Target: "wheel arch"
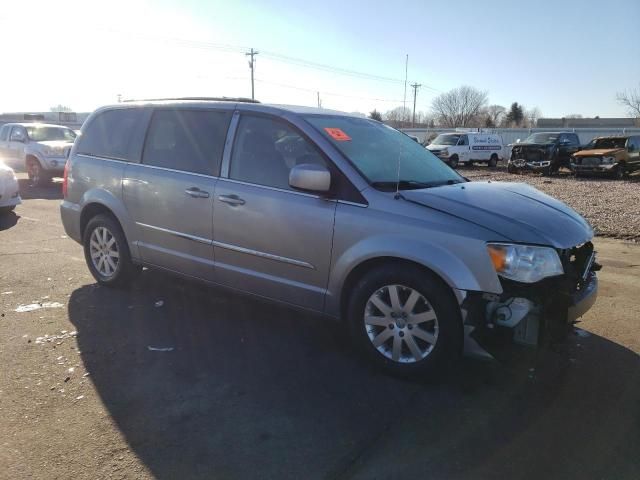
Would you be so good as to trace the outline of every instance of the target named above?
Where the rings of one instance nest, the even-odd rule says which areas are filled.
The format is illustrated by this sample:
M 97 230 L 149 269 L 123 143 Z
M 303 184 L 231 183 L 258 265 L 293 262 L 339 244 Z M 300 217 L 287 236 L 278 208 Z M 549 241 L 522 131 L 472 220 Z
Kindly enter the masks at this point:
M 84 236 L 84 231 L 90 219 L 94 216 L 101 213 L 110 215 L 118 222 L 123 232 L 128 244 L 132 259 L 139 259 L 138 255 L 137 244 L 131 240 L 134 238 L 134 223 L 130 217 L 122 201 L 111 192 L 104 189 L 95 188 L 88 191 L 82 197 L 79 221 L 79 231 L 82 239 Z
M 417 267 L 441 281 L 460 302 L 463 290 L 502 293 L 502 288 L 488 257 L 485 242 L 469 242 L 460 254 L 455 253 L 457 250 L 455 245 L 450 249 L 444 248 L 440 245 L 422 240 L 408 239 L 401 241 L 397 238 L 390 238 L 384 236 L 380 238 L 370 238 L 353 246 L 335 260 L 330 274 L 325 309 L 326 314 L 336 317 L 342 316 L 344 312 L 343 308 L 349 297 L 349 293 L 360 278 L 372 269 L 390 263 L 403 263 Z
M 367 259 L 356 265 L 347 275 L 342 285 L 340 293 L 340 303 L 339 308 L 341 318 L 346 318 L 347 309 L 351 292 L 358 282 L 370 272 L 380 267 L 391 265 L 404 265 L 414 267 L 435 278 L 445 286 L 450 293 L 453 300 L 457 301 L 454 288 L 432 269 L 419 262 L 396 256 L 380 256 Z

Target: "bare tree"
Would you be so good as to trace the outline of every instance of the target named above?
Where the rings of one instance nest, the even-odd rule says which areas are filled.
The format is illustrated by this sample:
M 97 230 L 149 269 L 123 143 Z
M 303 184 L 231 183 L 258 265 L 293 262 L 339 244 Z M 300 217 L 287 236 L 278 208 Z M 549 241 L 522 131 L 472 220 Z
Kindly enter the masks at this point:
M 526 110 L 524 115 L 529 128 L 533 128 L 536 127 L 538 119 L 542 117 L 542 113 L 538 107 L 534 107 Z
M 493 105 L 489 105 L 486 109 L 486 118 L 489 119 L 491 124 L 495 126 L 499 125 L 502 118 L 506 113 L 506 108 L 500 105 L 495 104 Z
M 581 114 L 570 114 L 563 117 L 566 119 L 579 119 L 583 118 L 583 115 Z
M 390 125 L 396 128 L 400 128 L 405 126 L 409 124 L 411 120 L 412 113 L 411 109 L 400 106 L 387 112 L 383 115 L 383 119 Z
M 432 109 L 439 123 L 446 127 L 466 127 L 477 121 L 480 112 L 487 102 L 487 93 L 469 86 L 462 86 L 440 95 L 433 100 Z
M 640 87 L 637 89 L 632 89 L 617 93 L 616 98 L 619 104 L 623 105 L 627 110 L 628 114 L 633 117 L 640 117 Z

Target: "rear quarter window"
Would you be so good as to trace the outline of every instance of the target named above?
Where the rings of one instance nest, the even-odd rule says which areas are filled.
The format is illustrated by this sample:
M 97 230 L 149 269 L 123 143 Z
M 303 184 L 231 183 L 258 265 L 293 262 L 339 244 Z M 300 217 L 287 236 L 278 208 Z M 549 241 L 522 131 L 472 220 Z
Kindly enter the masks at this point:
M 139 162 L 142 150 L 144 136 L 150 113 L 150 109 L 140 108 L 122 108 L 105 111 L 97 114 L 84 130 L 78 142 L 77 153 L 132 162 Z

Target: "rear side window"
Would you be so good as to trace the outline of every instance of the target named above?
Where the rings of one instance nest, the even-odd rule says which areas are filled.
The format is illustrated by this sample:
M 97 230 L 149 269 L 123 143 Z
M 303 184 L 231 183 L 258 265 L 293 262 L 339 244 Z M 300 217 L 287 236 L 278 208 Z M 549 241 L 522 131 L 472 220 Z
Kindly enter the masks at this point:
M 83 131 L 78 144 L 77 153 L 121 160 L 139 162 L 149 110 L 140 108 L 135 109 L 119 109 L 109 110 L 98 114 Z
M 143 157 L 144 164 L 201 174 L 218 176 L 228 128 L 231 116 L 231 112 L 213 110 L 158 110 L 153 114 L 146 140 Z

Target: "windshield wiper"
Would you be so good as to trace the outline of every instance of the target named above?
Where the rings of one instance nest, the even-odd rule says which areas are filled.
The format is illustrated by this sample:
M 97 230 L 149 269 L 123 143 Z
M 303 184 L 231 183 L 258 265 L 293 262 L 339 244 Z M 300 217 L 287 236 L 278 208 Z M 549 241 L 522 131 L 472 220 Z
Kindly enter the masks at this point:
M 444 182 L 433 182 L 429 183 L 410 180 L 400 180 L 399 182 L 393 181 L 375 181 L 371 183 L 372 186 L 379 189 L 392 191 L 396 189 L 401 190 L 422 189 L 439 187 L 446 185 L 452 185 L 465 182 L 463 180 L 451 179 Z

